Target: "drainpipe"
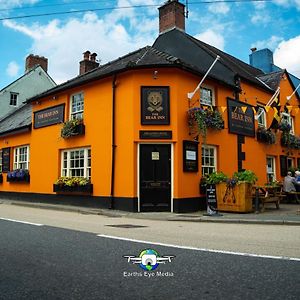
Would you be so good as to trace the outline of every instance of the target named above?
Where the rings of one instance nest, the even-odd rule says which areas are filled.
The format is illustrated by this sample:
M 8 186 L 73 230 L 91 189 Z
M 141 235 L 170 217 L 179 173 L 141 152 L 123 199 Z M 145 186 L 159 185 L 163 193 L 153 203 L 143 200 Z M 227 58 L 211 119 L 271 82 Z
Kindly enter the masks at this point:
M 113 78 L 112 85 L 112 156 L 111 175 L 111 185 L 110 200 L 110 204 L 109 208 L 112 209 L 114 209 L 114 194 L 115 174 L 115 151 L 116 147 L 115 142 L 115 103 L 116 85 L 116 81 L 117 75 L 115 74 Z

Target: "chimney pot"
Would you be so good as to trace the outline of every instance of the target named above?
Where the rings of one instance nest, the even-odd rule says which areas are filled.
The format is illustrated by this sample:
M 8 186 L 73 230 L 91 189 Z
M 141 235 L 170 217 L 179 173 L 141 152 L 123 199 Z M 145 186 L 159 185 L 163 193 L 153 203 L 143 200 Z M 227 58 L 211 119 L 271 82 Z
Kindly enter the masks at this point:
M 80 64 L 79 71 L 79 75 L 82 75 L 98 67 L 99 66 L 99 62 L 96 62 L 96 58 L 97 54 L 95 53 L 91 54 L 91 52 L 89 51 L 87 51 L 83 53 L 83 60 L 78 64 Z
M 91 52 L 87 50 L 87 52 L 86 50 L 83 54 L 83 59 L 85 60 L 89 60 Z
M 250 52 L 255 52 L 257 49 L 258 48 L 254 47 L 250 49 L 252 51 Z

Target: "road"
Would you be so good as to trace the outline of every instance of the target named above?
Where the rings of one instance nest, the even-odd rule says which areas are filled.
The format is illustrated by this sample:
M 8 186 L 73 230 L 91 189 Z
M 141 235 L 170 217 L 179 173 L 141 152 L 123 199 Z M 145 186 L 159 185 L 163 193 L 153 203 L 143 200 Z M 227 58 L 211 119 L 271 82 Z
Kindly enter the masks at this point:
M 300 283 L 299 279 L 300 267 L 299 252 L 299 228 L 295 226 L 278 226 L 214 224 L 179 222 L 169 222 L 106 217 L 11 206 L 1 204 L 0 212 L 0 299 L 221 299 L 299 299 Z M 176 255 L 172 262 L 161 265 L 153 272 L 144 272 L 140 267 L 127 261 L 123 256 L 128 255 L 138 256 L 141 251 L 148 248 L 154 249 L 161 255 Z M 132 239 L 151 241 L 156 243 L 145 243 L 132 241 Z M 124 224 L 131 228 L 111 227 Z M 124 238 L 129 240 L 115 239 L 107 236 Z M 239 253 L 225 254 L 226 251 L 234 251 Z M 20 223 L 15 221 L 28 222 L 33 224 Z M 240 255 L 250 253 L 256 256 Z M 212 248 L 218 252 L 209 252 Z M 137 228 L 133 225 L 146 226 Z M 171 244 L 178 247 L 162 245 Z M 267 254 L 274 258 L 266 258 Z M 258 246 L 262 241 L 264 246 Z

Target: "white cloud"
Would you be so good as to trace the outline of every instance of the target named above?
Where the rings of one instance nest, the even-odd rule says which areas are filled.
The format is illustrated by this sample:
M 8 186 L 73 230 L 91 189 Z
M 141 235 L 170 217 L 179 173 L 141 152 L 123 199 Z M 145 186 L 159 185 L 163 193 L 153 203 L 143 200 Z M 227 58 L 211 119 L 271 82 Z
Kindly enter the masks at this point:
M 283 41 L 283 38 L 281 37 L 275 36 L 271 36 L 270 38 L 266 40 L 256 41 L 255 43 L 251 44 L 251 48 L 252 48 L 256 47 L 258 50 L 262 49 L 267 48 L 271 50 L 273 50 L 277 47 L 279 43 Z
M 0 4 L 1 8 L 8 9 L 18 7 L 22 7 L 24 5 L 29 5 L 34 4 L 40 1 L 38 0 L 5 0 L 0 0 Z
M 33 41 L 32 47 L 28 52 L 44 56 L 48 58 L 48 66 L 49 73 L 58 84 L 78 75 L 79 69 L 79 61 L 82 60 L 82 53 L 89 49 L 92 52 L 96 52 L 102 64 L 152 43 L 158 33 L 158 18 L 153 19 L 147 15 L 137 16 L 134 10 L 126 15 L 124 11 L 114 11 L 101 18 L 94 13 L 87 13 L 81 18 L 74 18 L 70 19 L 64 23 L 54 20 L 45 25 L 35 23 L 30 26 L 11 21 L 2 22 L 5 26 L 29 36 Z M 130 21 L 138 25 L 132 30 L 126 29 L 122 22 L 129 22 Z M 139 0 L 133 1 L 137 4 Z
M 299 36 L 292 38 L 291 39 L 286 41 L 282 41 L 278 46 L 274 52 L 274 63 L 280 67 L 282 68 L 286 68 L 289 72 L 295 75 L 299 78 L 300 78 L 300 55 L 299 57 L 300 49 L 300 34 Z
M 274 0 L 274 3 L 280 6 L 287 7 L 285 8 L 290 7 L 296 7 L 298 11 L 299 9 L 300 11 L 300 0 Z
M 221 14 L 225 15 L 230 11 L 230 7 L 225 3 L 217 3 L 215 4 L 211 4 L 208 6 L 208 10 L 213 13 L 216 14 Z
M 8 65 L 6 71 L 7 75 L 11 77 L 16 77 L 18 74 L 20 68 L 18 64 L 14 61 L 11 61 Z
M 263 10 L 263 11 L 256 12 L 251 18 L 251 22 L 256 25 L 266 25 L 272 21 L 271 17 L 270 16 L 267 12 L 268 11 Z
M 200 40 L 217 48 L 223 51 L 225 43 L 223 36 L 219 33 L 216 32 L 211 29 L 209 29 L 204 32 L 196 35 L 195 38 Z

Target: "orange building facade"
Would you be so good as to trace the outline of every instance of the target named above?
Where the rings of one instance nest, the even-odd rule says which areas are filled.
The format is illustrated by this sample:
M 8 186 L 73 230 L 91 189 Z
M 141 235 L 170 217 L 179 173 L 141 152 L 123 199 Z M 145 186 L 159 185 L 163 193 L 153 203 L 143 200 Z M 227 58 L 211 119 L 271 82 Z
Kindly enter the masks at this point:
M 277 89 L 239 77 L 238 83 L 234 84 L 209 74 L 200 89 L 190 101 L 186 94 L 193 91 L 205 73 L 153 47 L 147 47 L 80 76 L 29 100 L 27 105 L 32 107 L 32 124 L 20 131 L 20 127 L 1 133 L 2 165 L 3 181 L 0 185 L 1 197 L 24 197 L 44 201 L 65 202 L 138 212 L 143 211 L 162 211 L 181 212 L 194 211 L 205 207 L 205 196 L 199 193 L 199 183 L 202 176 L 213 171 L 222 171 L 230 176 L 238 170 L 251 169 L 258 177 L 260 185 L 272 180 L 281 180 L 288 167 L 299 167 L 300 150 L 280 145 L 281 131 L 271 129 L 275 136 L 275 143 L 271 144 L 259 141 L 257 135 L 258 126 L 270 127 L 274 118 L 275 109 L 266 105 Z M 219 130 L 209 129 L 205 140 L 190 128 L 188 121 L 188 110 L 199 105 L 199 100 L 205 109 L 211 109 L 204 102 L 209 99 L 213 108 L 219 111 L 224 121 L 224 128 Z M 299 99 L 295 94 L 288 103 L 286 99 L 295 89 L 286 72 L 282 72 L 278 85 L 280 89 L 277 106 L 281 106 L 279 113 L 288 119 L 292 126 L 292 135 L 300 137 Z M 86 191 L 74 190 L 57 190 L 54 184 L 60 176 L 89 178 L 93 188 Z M 64 139 L 61 133 L 65 121 L 82 118 L 84 130 Z M 8 178 L 8 173 L 15 169 L 29 169 L 29 177 L 24 181 Z M 259 112 L 257 106 L 264 108 L 259 120 L 254 119 Z M 204 98 L 206 92 L 210 97 Z M 236 123 L 239 118 L 244 121 Z

